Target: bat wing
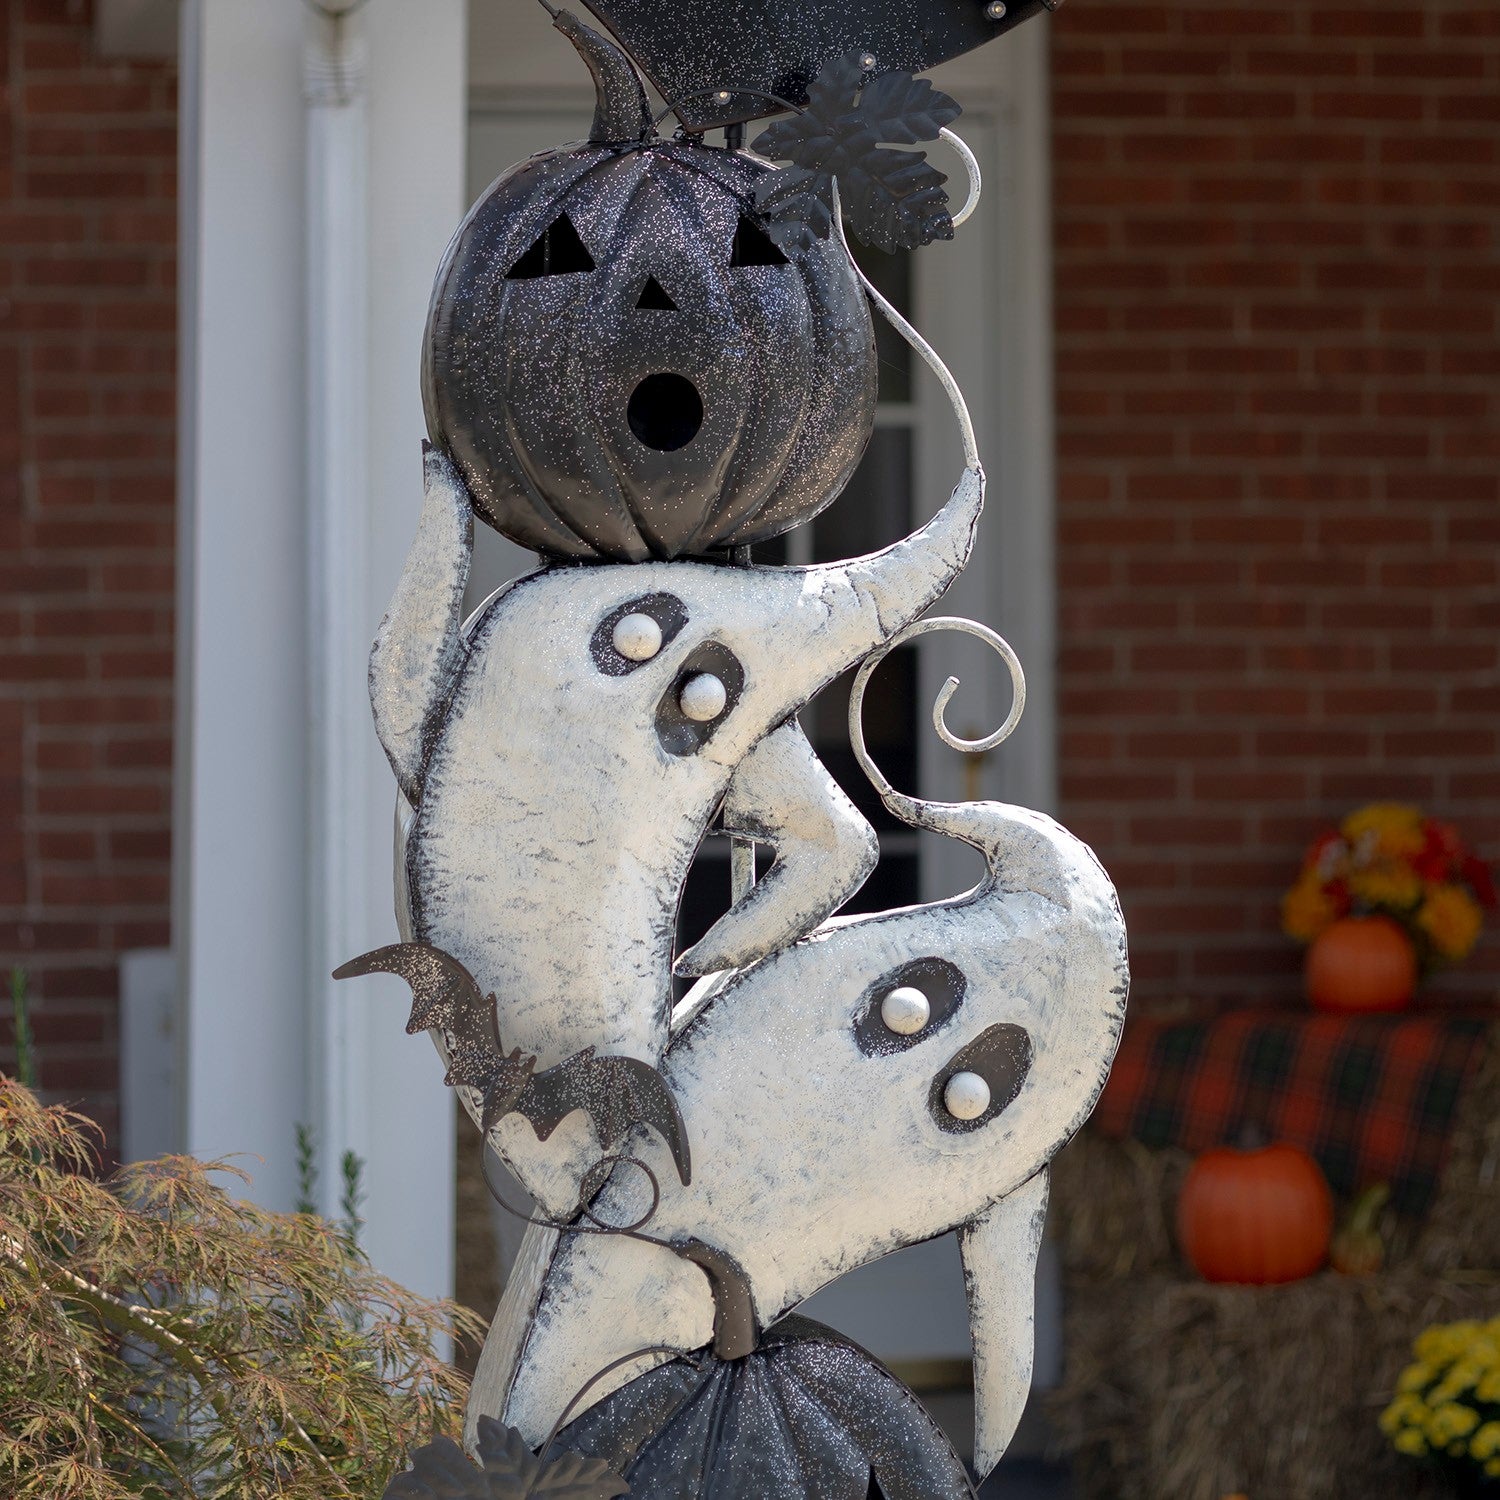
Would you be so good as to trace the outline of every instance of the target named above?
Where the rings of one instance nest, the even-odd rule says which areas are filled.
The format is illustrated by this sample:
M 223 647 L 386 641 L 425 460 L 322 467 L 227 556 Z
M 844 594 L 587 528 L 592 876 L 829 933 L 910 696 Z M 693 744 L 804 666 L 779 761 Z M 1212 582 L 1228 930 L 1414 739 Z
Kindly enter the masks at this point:
M 413 1008 L 405 1029 L 410 1034 L 441 1027 L 448 1039 L 448 1069 L 445 1081 L 451 1086 L 462 1085 L 478 1089 L 483 1097 L 481 1127 L 486 1134 L 516 1104 L 533 1072 L 535 1060 L 515 1050 L 507 1054 L 500 1043 L 494 995 L 484 996 L 467 968 L 446 952 L 425 943 L 393 944 L 358 957 L 333 972 L 335 980 L 381 972 L 393 973 L 406 981 L 413 991 Z
M 413 1035 L 436 1026 L 452 1027 L 477 1008 L 485 1008 L 485 1001 L 474 978 L 458 960 L 431 945 L 417 943 L 388 945 L 346 962 L 333 972 L 333 978 L 340 980 L 380 972 L 394 974 L 406 981 L 413 993 L 413 1007 L 405 1030 Z
M 652 1126 L 667 1142 L 683 1185 L 691 1182 L 691 1161 L 684 1123 L 674 1095 L 658 1069 L 631 1057 L 597 1057 L 591 1047 L 530 1080 L 514 1108 L 529 1120 L 539 1139 L 545 1142 L 566 1116 L 581 1108 L 590 1114 L 604 1148 L 611 1149 L 635 1123 Z

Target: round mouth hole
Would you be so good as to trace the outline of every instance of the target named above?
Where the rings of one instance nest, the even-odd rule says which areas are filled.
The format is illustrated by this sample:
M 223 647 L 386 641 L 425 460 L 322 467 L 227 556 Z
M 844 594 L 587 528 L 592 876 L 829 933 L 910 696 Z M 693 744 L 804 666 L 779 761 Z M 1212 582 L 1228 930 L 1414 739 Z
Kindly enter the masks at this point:
M 669 452 L 682 448 L 693 440 L 702 426 L 704 415 L 703 400 L 692 382 L 675 373 L 663 372 L 649 375 L 636 387 L 628 402 L 627 417 L 632 432 L 643 445 L 657 451 Z

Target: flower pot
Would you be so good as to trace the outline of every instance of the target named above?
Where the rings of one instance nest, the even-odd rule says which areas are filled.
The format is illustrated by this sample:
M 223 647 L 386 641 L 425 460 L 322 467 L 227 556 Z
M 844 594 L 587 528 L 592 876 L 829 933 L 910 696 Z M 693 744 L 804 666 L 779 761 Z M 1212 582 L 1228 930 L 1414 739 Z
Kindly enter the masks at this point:
M 1390 1012 L 1404 1010 L 1411 1002 L 1419 973 L 1415 947 L 1405 930 L 1391 917 L 1375 916 L 1341 918 L 1322 932 L 1309 947 L 1304 966 L 1304 991 L 1315 1009 L 1343 1013 Z

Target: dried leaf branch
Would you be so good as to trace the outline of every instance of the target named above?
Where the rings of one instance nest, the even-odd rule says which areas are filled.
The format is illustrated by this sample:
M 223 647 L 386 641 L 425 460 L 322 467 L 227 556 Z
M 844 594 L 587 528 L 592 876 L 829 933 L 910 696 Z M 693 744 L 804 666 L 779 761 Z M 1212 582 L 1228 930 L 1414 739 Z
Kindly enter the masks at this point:
M 479 1321 L 457 1307 L 419 1298 L 375 1272 L 342 1228 L 304 1214 L 278 1215 L 231 1196 L 217 1180 L 233 1167 L 176 1158 L 126 1170 L 105 1183 L 90 1175 L 96 1160 L 88 1122 L 63 1110 L 44 1108 L 27 1089 L 0 1077 L 0 1492 L 20 1500 L 117 1500 L 146 1494 L 156 1500 L 237 1500 L 246 1494 L 288 1500 L 374 1500 L 418 1445 L 451 1431 L 464 1394 L 464 1378 L 433 1352 L 439 1337 L 476 1335 Z

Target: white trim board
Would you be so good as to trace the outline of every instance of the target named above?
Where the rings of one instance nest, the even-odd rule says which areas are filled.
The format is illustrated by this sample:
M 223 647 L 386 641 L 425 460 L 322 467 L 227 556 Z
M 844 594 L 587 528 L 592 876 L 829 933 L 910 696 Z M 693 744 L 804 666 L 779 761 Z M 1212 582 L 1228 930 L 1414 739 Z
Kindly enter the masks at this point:
M 364 655 L 399 574 L 422 495 L 417 361 L 431 280 L 463 205 L 466 0 L 376 0 L 356 18 L 368 59 L 367 92 L 353 147 L 369 160 L 368 197 L 331 210 L 321 244 L 325 270 L 337 268 L 338 239 L 368 255 L 367 293 L 339 305 L 361 328 L 340 337 L 324 326 L 321 404 L 311 400 L 309 327 L 320 322 L 318 281 L 309 289 L 308 125 L 303 66 L 315 23 L 301 3 L 187 0 L 183 7 L 182 341 L 177 784 L 173 903 L 184 1055 L 183 1147 L 202 1156 L 251 1153 L 257 1199 L 284 1209 L 295 1200 L 294 1125 L 318 1125 L 326 1163 L 350 1148 L 366 1160 L 365 1246 L 382 1270 L 425 1294 L 452 1287 L 452 1102 L 433 1051 L 403 1034 L 404 996 L 371 984 L 332 1013 L 328 986 L 314 979 L 335 947 L 344 958 L 395 939 L 389 844 L 393 786 L 364 705 Z M 341 572 L 308 563 L 309 478 L 310 429 L 317 423 L 320 452 L 366 477 L 341 493 L 339 524 L 360 532 Z M 342 637 L 323 669 L 339 673 L 359 711 L 310 717 L 306 693 L 315 619 L 337 609 Z M 362 830 L 357 849 L 330 849 L 330 823 L 314 819 L 314 767 L 348 767 L 353 803 L 337 826 Z M 324 1206 L 337 1195 L 336 1174 L 324 1168 Z M 338 902 L 313 897 L 336 881 Z

